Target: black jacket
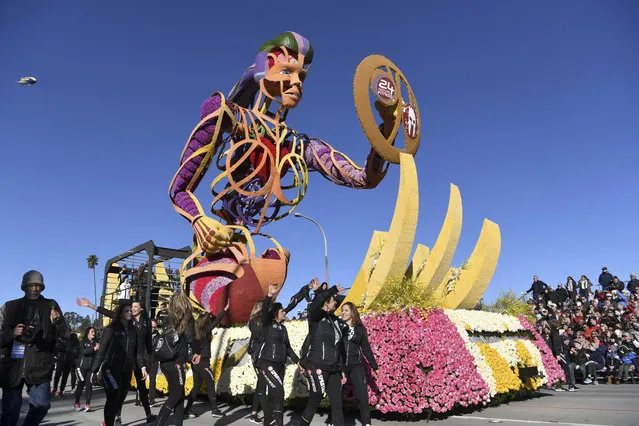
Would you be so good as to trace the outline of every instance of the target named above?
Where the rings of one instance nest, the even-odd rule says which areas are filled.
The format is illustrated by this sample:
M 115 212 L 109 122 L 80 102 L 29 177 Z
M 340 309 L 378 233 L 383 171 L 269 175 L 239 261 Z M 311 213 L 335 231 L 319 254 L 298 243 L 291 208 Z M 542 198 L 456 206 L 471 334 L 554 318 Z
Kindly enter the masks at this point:
M 84 369 L 91 369 L 94 360 L 95 360 L 97 352 L 96 347 L 98 343 L 96 339 L 91 341 L 87 338 L 84 338 L 80 343 L 80 355 L 77 361 L 77 368 Z
M 35 300 L 29 300 L 25 297 L 6 302 L 0 309 L 0 386 L 5 387 L 18 386 L 23 378 L 30 384 L 38 384 L 50 381 L 54 365 L 54 357 L 56 341 L 60 338 L 68 338 L 69 330 L 59 306 L 55 300 L 41 297 Z M 24 357 L 20 359 L 11 358 L 12 346 L 21 342 L 25 343 Z M 13 339 L 13 328 L 19 324 L 27 325 L 22 337 Z M 61 314 L 53 324 L 50 319 L 51 308 L 55 309 Z M 26 330 L 28 327 L 34 339 L 28 339 L 30 333 Z M 31 318 L 26 317 L 31 312 Z
M 226 310 L 221 310 L 218 314 L 210 323 L 206 325 L 204 332 L 204 341 L 199 341 L 197 342 L 201 349 L 200 356 L 203 358 L 211 358 L 211 334 L 213 330 L 217 327 L 226 313 Z
M 608 272 L 606 272 L 600 274 L 598 281 L 601 286 L 603 290 L 607 290 L 609 286 L 613 279 L 613 275 Z
M 262 322 L 262 333 L 264 340 L 260 348 L 258 356 L 260 362 L 265 361 L 285 365 L 288 356 L 294 363 L 299 363 L 299 358 L 291 346 L 286 327 L 282 324 L 271 320 L 269 313 L 269 307 L 272 299 L 267 295 L 263 301 L 261 318 Z
M 97 373 L 103 364 L 107 368 L 114 372 L 114 375 L 139 367 L 145 367 L 145 359 L 144 344 L 140 339 L 136 328 L 132 323 L 127 327 L 123 327 L 111 325 L 106 328 L 103 333 L 100 346 L 92 366 L 93 373 Z
M 531 291 L 534 295 L 538 295 L 542 293 L 545 289 L 549 287 L 546 283 L 540 280 L 536 280 L 538 281 L 533 281 L 530 288 L 526 291 L 526 293 L 530 293 Z
M 262 334 L 262 328 L 256 319 L 249 319 L 248 325 L 251 335 L 248 347 L 248 352 L 253 358 L 256 361 L 259 351 L 264 340 Z M 284 310 L 287 314 L 293 310 L 300 303 L 304 300 L 310 301 L 310 297 L 309 295 L 312 284 L 303 285 L 296 294 L 292 296 L 288 305 Z
M 191 362 L 192 355 L 201 353 L 202 347 L 195 338 L 194 320 L 191 318 L 185 331 L 179 335 L 176 343 L 175 344 L 175 350 L 176 354 L 174 358 L 170 360 L 161 362 L 182 363 Z M 163 330 L 162 336 L 170 332 L 174 332 L 169 316 L 165 322 L 166 327 Z
M 306 367 L 312 369 L 319 369 L 331 372 L 343 370 L 343 366 L 342 361 L 344 357 L 344 346 L 342 342 L 342 335 L 340 321 L 334 314 L 329 314 L 322 309 L 324 302 L 332 296 L 337 296 L 338 288 L 334 286 L 329 289 L 318 294 L 309 306 L 309 333 L 308 340 L 309 344 L 307 356 L 305 362 Z
M 70 338 L 68 339 L 60 339 L 58 342 L 58 351 L 57 360 L 58 364 L 63 365 L 65 364 L 70 365 L 76 362 L 80 354 L 80 342 L 75 338 Z
M 151 333 L 151 326 L 150 319 L 146 318 L 145 316 L 141 316 L 141 320 L 139 321 L 134 318 L 132 319 L 132 323 L 137 329 L 140 336 L 141 341 L 143 344 L 143 350 L 146 355 L 150 355 L 152 351 L 153 345 Z M 101 306 L 96 307 L 96 312 L 97 312 L 109 318 L 114 319 L 115 317 L 115 311 L 107 309 Z
M 361 364 L 364 356 L 373 370 L 378 370 L 378 365 L 375 359 L 369 343 L 366 328 L 360 323 L 351 328 L 347 323 L 342 323 L 343 325 L 342 329 L 344 348 L 345 346 L 345 355 L 344 364 L 346 367 L 354 365 Z
M 632 294 L 635 294 L 636 289 L 639 287 L 639 280 L 635 279 L 627 282 L 627 287 L 628 291 Z

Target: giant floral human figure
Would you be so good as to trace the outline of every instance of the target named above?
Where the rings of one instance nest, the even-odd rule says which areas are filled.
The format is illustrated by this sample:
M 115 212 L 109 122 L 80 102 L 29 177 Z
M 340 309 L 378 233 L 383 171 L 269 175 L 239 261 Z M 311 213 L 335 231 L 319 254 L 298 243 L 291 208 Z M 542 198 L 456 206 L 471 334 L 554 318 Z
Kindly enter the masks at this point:
M 259 50 L 254 63 L 244 73 L 227 98 L 218 91 L 203 103 L 200 112 L 201 120 L 192 132 L 180 157 L 180 166 L 170 185 L 169 193 L 176 210 L 191 223 L 194 234 L 194 256 L 188 261 L 195 261 L 196 266 L 190 267 L 185 263 L 183 274 L 193 299 L 206 310 L 217 311 L 225 305 L 227 297 L 233 297 L 234 305 L 225 320 L 232 322 L 246 322 L 253 303 L 264 297 L 271 282 L 284 283 L 289 253 L 280 247 L 269 249 L 259 257 L 251 253 L 250 233 L 258 233 L 263 225 L 282 218 L 291 213 L 304 196 L 308 182 L 308 172 L 317 172 L 333 183 L 359 189 L 375 188 L 385 174 L 387 164 L 372 148 L 363 167 L 358 166 L 345 155 L 320 139 L 310 137 L 289 127 L 285 121 L 289 111 L 298 105 L 303 95 L 303 87 L 313 56 L 313 48 L 307 39 L 295 32 L 285 32 L 264 44 Z M 213 166 L 219 171 L 211 186 L 214 198 L 210 210 L 216 218 L 208 216 L 194 193 L 205 174 Z M 375 103 L 383 122 L 379 128 L 382 134 L 390 134 L 395 118 L 391 109 Z

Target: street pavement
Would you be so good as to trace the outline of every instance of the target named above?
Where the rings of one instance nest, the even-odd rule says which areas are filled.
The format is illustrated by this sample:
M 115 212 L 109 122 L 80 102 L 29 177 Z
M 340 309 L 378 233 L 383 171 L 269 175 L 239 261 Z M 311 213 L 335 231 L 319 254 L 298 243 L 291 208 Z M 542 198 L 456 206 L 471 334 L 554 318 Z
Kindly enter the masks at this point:
M 506 425 L 542 425 L 575 426 L 586 425 L 597 426 L 639 426 L 639 385 L 616 385 L 582 386 L 579 392 L 567 392 L 541 391 L 535 398 L 487 408 L 466 414 L 452 416 L 442 419 L 431 419 L 429 424 L 435 426 L 467 426 L 497 424 Z M 94 412 L 72 412 L 73 397 L 55 398 L 43 425 L 69 426 L 76 425 L 101 425 L 105 397 L 101 389 L 95 389 L 92 406 Z M 226 414 L 223 418 L 215 420 L 211 418 L 207 403 L 203 399 L 196 402 L 193 410 L 201 416 L 183 422 L 185 426 L 209 425 L 224 426 L 231 424 L 239 426 L 253 426 L 246 418 L 250 411 L 250 407 L 221 404 L 220 409 Z M 135 393 L 131 392 L 124 405 L 122 419 L 123 425 L 136 426 L 144 426 L 144 412 L 142 408 L 134 406 Z M 372 426 L 390 426 L 409 423 L 423 425 L 427 424 L 427 419 L 403 420 L 384 420 L 379 414 L 374 413 Z M 285 416 L 285 424 L 291 426 L 297 423 L 299 413 L 287 412 Z M 313 425 L 322 426 L 327 418 L 325 413 L 314 417 Z M 347 416 L 345 426 L 361 426 L 359 421 Z M 28 408 L 26 396 L 23 405 L 23 418 Z M 154 407 L 152 412 L 157 413 L 160 407 Z

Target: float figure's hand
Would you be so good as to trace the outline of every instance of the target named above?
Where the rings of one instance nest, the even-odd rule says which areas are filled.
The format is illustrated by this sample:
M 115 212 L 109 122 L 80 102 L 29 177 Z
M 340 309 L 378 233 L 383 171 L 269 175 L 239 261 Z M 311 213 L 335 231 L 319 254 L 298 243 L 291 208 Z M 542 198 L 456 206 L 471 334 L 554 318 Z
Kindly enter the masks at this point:
M 216 252 L 227 247 L 231 244 L 231 239 L 233 231 L 227 228 L 219 222 L 213 219 L 203 215 L 197 215 L 192 222 L 192 226 L 200 249 L 209 254 Z

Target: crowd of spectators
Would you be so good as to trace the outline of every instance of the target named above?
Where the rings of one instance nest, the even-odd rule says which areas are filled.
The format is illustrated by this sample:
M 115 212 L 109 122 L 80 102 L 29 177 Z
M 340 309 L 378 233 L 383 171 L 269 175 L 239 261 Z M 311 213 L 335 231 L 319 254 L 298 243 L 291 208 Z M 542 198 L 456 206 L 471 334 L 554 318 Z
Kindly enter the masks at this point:
M 577 282 L 572 277 L 568 277 L 565 283 L 559 283 L 554 287 L 548 285 L 535 276 L 532 285 L 524 294 L 533 294 L 529 301 L 535 317 L 537 330 L 547 341 L 555 356 L 566 373 L 568 388 L 557 386 L 556 391 L 575 391 L 579 389 L 576 385 L 576 381 L 580 381 L 585 385 L 597 385 L 599 380 L 606 384 L 634 383 L 635 376 L 639 377 L 639 325 L 636 320 L 639 309 L 639 281 L 634 273 L 630 274 L 630 279 L 625 283 L 603 267 L 596 286 L 583 274 Z

